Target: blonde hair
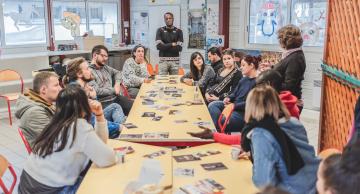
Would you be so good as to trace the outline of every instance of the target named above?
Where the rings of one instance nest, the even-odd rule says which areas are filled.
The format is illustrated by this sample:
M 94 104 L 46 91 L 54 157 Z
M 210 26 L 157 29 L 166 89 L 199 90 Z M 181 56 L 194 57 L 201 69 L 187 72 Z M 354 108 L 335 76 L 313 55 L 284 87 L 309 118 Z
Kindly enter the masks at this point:
M 258 86 L 251 90 L 246 100 L 245 113 L 245 122 L 249 122 L 250 120 L 254 119 L 258 121 L 262 120 L 266 115 L 271 116 L 276 120 L 284 116 L 287 120 L 291 117 L 285 105 L 281 101 L 279 97 L 277 92 L 270 86 L 266 84 L 263 84 Z

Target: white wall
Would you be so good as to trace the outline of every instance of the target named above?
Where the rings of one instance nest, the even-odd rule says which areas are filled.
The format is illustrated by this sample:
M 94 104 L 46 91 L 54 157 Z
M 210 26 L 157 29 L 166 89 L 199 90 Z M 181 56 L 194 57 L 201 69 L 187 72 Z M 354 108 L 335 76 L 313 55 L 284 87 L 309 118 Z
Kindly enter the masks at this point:
M 24 81 L 25 87 L 30 88 L 32 87 L 32 71 L 42 69 L 50 67 L 49 66 L 48 56 L 42 56 L 38 57 L 17 58 L 9 59 L 0 59 L 0 70 L 9 69 L 11 69 L 17 71 L 22 77 Z M 1 93 L 15 92 L 18 91 L 19 87 L 17 87 L 17 83 L 11 82 L 10 83 L 4 84 L 0 84 L 0 87 Z M 7 106 L 4 100 L 0 100 L 0 112 L 3 112 Z M 12 110 L 13 114 L 15 109 Z M 11 104 L 14 105 L 14 103 Z M 7 112 L 7 107 L 6 110 Z
M 188 68 L 190 57 L 191 54 L 196 51 L 200 52 L 205 55 L 205 51 L 202 49 L 188 49 L 187 47 L 189 39 L 188 37 L 188 33 L 187 26 L 188 28 L 187 11 L 187 0 L 175 0 L 171 2 L 170 4 L 168 0 L 158 0 L 154 2 L 156 3 L 152 3 L 148 0 L 131 0 L 130 5 L 130 12 L 137 11 L 149 11 L 149 10 L 148 6 L 165 5 L 179 5 L 180 7 L 180 12 L 181 18 L 173 18 L 176 20 L 180 20 L 181 24 L 180 29 L 182 29 L 183 33 L 184 40 L 183 49 L 181 53 L 181 60 L 180 64 L 185 66 L 183 67 Z M 158 51 L 154 52 L 150 52 L 150 60 L 155 57 L 153 56 L 158 56 Z M 163 21 L 163 20 L 162 16 L 161 18 L 149 18 L 150 20 L 155 19 Z M 150 45 L 151 44 L 155 42 L 155 37 L 153 37 L 153 40 L 149 40 Z M 151 61 L 154 66 L 157 62 Z
M 266 48 L 265 46 L 261 47 L 252 45 L 247 45 L 246 34 L 247 19 L 248 5 L 249 0 L 230 0 L 230 18 L 229 41 L 229 48 L 242 49 L 269 50 L 280 51 L 279 49 L 275 48 Z M 307 65 L 305 73 L 305 78 L 302 84 L 303 88 L 303 97 L 305 105 L 305 108 L 315 109 L 319 110 L 321 95 L 320 97 L 321 92 L 319 92 L 320 88 L 318 87 L 314 89 L 314 80 L 321 80 L 321 73 L 320 68 L 321 60 L 323 57 L 323 48 L 304 48 L 304 51 Z

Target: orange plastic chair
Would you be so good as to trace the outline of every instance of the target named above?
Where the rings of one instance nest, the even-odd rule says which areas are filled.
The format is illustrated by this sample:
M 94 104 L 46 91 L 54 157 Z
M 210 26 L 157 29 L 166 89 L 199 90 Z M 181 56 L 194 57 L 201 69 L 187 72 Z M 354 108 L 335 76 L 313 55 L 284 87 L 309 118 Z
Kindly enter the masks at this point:
M 131 98 L 126 87 L 122 82 L 120 85 L 120 86 L 123 93 L 126 98 L 127 96 L 130 100 Z
M 12 166 L 7 160 L 4 156 L 0 155 L 0 186 L 4 192 L 6 194 L 11 194 L 13 191 L 15 187 L 17 181 L 17 177 L 15 172 Z M 13 181 L 10 187 L 11 188 L 7 188 L 4 183 L 2 179 L 2 178 L 5 173 L 8 168 L 13 177 Z
M 21 138 L 25 146 L 28 153 L 31 154 L 32 150 L 32 148 L 31 148 L 29 143 L 28 142 L 26 138 L 23 134 L 21 129 L 19 128 L 18 127 L 18 131 Z
M 24 84 L 23 79 L 19 73 L 13 70 L 7 69 L 0 71 L 0 83 L 10 82 L 17 81 L 20 83 L 21 88 L 20 92 L 12 93 L 5 93 L 1 94 L 0 92 L 0 98 L 4 98 L 7 103 L 8 107 L 9 121 L 11 126 L 12 124 L 12 118 L 10 104 L 11 101 L 16 101 L 19 97 L 19 95 L 23 93 Z
M 184 75 L 185 73 L 184 69 L 181 67 L 180 66 L 178 73 L 178 75 Z
M 318 157 L 322 159 L 325 159 L 330 156 L 334 154 L 340 154 L 341 152 L 340 150 L 333 148 L 328 148 L 330 149 L 326 149 L 322 151 L 318 154 Z
M 234 104 L 232 103 L 227 105 L 226 105 L 220 116 L 218 121 L 218 125 L 220 128 L 221 133 L 224 133 L 227 125 L 229 123 L 231 116 L 231 115 L 234 110 Z M 224 123 L 222 123 L 222 119 L 225 115 L 226 119 L 225 119 Z
M 155 74 L 158 75 L 159 71 L 159 65 L 157 63 L 155 66 Z
M 151 76 L 155 75 L 155 73 L 153 69 L 153 67 L 150 63 L 148 64 L 147 65 L 147 70 L 149 75 Z

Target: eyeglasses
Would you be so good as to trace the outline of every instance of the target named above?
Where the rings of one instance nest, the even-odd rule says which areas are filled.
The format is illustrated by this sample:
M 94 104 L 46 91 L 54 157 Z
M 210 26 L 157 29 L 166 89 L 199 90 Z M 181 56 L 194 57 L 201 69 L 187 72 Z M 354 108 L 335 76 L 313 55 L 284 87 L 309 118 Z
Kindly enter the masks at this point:
M 104 58 L 108 58 L 108 55 L 99 53 L 99 55 L 103 57 Z

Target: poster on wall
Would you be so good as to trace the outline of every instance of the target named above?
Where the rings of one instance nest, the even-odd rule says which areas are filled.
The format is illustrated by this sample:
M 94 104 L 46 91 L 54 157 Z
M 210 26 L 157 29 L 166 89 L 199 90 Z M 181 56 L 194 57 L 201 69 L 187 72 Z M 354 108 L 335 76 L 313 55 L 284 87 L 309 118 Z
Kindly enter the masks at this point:
M 278 43 L 276 34 L 277 30 L 287 23 L 286 19 L 287 11 L 287 0 L 251 0 L 250 5 L 250 14 L 249 21 L 250 25 L 249 34 L 249 43 L 271 44 Z
M 205 48 L 206 28 L 206 0 L 188 0 L 188 27 L 189 41 L 188 48 L 201 49 Z
M 134 12 L 133 15 L 131 24 L 132 34 L 132 44 L 141 44 L 147 46 L 149 45 L 149 41 L 148 43 L 149 37 L 149 33 L 148 35 L 149 29 L 149 19 L 148 12 L 144 11 L 140 12 Z
M 292 19 L 291 23 L 297 25 L 301 29 L 305 47 L 306 46 L 323 46 L 324 39 L 326 28 L 325 30 L 326 24 L 327 4 L 327 0 L 319 0 L 310 2 L 303 0 L 292 0 L 292 13 L 291 17 Z
M 216 47 L 224 47 L 224 35 L 210 35 L 212 36 L 207 36 L 206 39 L 206 44 L 207 48 Z

